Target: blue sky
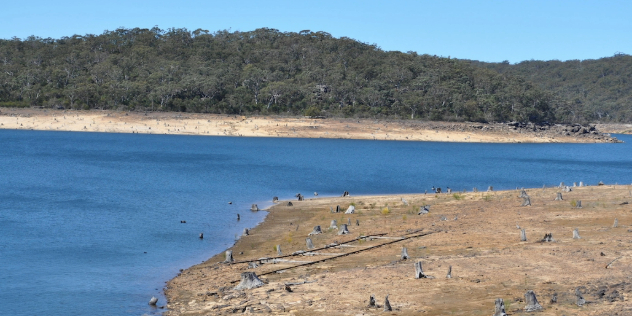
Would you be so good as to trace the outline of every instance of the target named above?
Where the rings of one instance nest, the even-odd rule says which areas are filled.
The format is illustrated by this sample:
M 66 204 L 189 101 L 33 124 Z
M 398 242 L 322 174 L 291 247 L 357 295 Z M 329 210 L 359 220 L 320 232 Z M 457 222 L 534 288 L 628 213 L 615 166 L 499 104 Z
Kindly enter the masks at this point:
M 199 1 L 191 0 L 173 1 L 155 0 L 151 1 L 117 0 L 101 1 L 33 0 L 28 2 L 5 1 L 0 8 L 0 38 L 7 39 L 14 37 L 24 38 L 30 35 L 56 38 L 78 34 L 98 34 L 121 27 L 131 28 L 135 27 L 150 28 L 156 25 L 164 29 L 172 27 L 194 30 L 198 28 L 214 31 L 226 29 L 244 31 L 265 27 L 294 32 L 306 30 L 330 32 L 335 37 L 345 36 L 376 45 L 385 50 L 414 51 L 418 53 L 495 62 L 507 60 L 513 63 L 525 60 L 546 60 L 593 59 L 611 56 L 618 52 L 632 54 L 632 1 L 539 1 L 459 1 L 455 0 L 435 1 L 329 1 L 283 1 L 279 0 L 257 1 L 248 0 L 234 1 Z

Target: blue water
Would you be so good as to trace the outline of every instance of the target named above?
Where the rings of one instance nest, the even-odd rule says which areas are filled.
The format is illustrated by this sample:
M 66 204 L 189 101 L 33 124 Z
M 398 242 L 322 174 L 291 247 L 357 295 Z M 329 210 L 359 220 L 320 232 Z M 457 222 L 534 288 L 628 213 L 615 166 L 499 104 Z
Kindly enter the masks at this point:
M 161 297 L 158 305 L 165 305 L 162 289 L 165 282 L 177 274 L 178 270 L 200 262 L 230 246 L 244 227 L 253 227 L 264 218 L 266 212 L 248 212 L 251 203 L 268 206 L 273 196 L 288 199 L 300 192 L 309 197 L 315 190 L 322 195 L 338 195 L 347 190 L 353 195 L 363 194 L 424 192 L 434 186 L 459 190 L 477 188 L 512 189 L 516 187 L 538 187 L 583 181 L 588 184 L 632 182 L 632 136 L 617 135 L 625 144 L 472 144 L 314 139 L 243 138 L 0 130 L 0 309 L 4 315 L 80 315 L 95 314 L 128 315 L 159 314 L 162 310 L 149 307 L 147 303 L 151 296 Z M 239 212 L 242 221 L 235 221 Z M 197 238 L 202 231 L 205 239 Z

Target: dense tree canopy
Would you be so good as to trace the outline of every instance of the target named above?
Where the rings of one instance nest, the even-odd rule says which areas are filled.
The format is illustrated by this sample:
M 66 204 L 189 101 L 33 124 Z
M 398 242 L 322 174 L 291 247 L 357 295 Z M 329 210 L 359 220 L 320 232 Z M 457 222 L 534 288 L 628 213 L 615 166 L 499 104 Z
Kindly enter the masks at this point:
M 139 110 L 150 111 L 184 111 L 235 114 L 279 114 L 383 118 L 387 117 L 437 120 L 500 121 L 555 121 L 556 108 L 569 105 L 565 95 L 557 96 L 523 78 L 525 73 L 484 68 L 470 61 L 400 52 L 385 52 L 378 47 L 347 38 L 335 38 L 324 32 L 303 31 L 295 33 L 263 28 L 250 32 L 240 32 L 175 29 L 119 29 L 98 35 L 73 36 L 56 39 L 32 37 L 24 39 L 0 40 L 0 106 L 39 106 L 53 108 Z

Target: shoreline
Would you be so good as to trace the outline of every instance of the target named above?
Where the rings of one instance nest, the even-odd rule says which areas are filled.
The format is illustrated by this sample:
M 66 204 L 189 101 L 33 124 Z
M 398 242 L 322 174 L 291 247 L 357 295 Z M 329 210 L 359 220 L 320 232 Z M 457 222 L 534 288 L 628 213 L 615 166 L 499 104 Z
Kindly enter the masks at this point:
M 165 296 L 169 299 L 165 315 L 187 315 L 230 314 L 238 310 L 279 314 L 314 315 L 339 315 L 352 313 L 379 314 L 381 309 L 366 308 L 368 296 L 373 293 L 381 306 L 384 295 L 389 294 L 393 308 L 403 315 L 415 314 L 421 311 L 429 315 L 443 315 L 449 311 L 465 315 L 490 314 L 495 297 L 504 297 L 508 312 L 520 312 L 525 303 L 518 300 L 527 288 L 535 290 L 545 310 L 542 315 L 581 314 L 604 312 L 627 311 L 623 296 L 620 301 L 613 293 L 629 295 L 632 290 L 624 281 L 632 281 L 623 272 L 632 267 L 632 260 L 626 260 L 622 242 L 605 235 L 617 230 L 624 234 L 632 219 L 628 205 L 618 200 L 631 200 L 630 185 L 582 186 L 564 194 L 565 201 L 554 201 L 555 192 L 564 192 L 561 188 L 526 189 L 533 203 L 531 207 L 520 207 L 517 190 L 444 194 L 399 194 L 370 196 L 320 197 L 291 202 L 295 205 L 289 208 L 284 201 L 270 207 L 263 221 L 230 247 L 236 260 L 252 260 L 259 263 L 258 268 L 248 269 L 247 263 L 222 264 L 224 253 L 217 254 L 203 263 L 190 267 L 168 282 Z M 313 224 L 321 224 L 323 234 L 310 236 L 317 248 L 334 241 L 340 244 L 366 235 L 383 234 L 383 238 L 357 240 L 345 248 L 320 249 L 315 256 L 288 256 L 296 250 L 306 250 L 304 239 L 313 228 Z M 432 234 L 380 247 L 363 254 L 349 255 L 306 267 L 291 268 L 304 262 L 333 256 L 363 247 L 375 246 L 419 229 Z M 612 301 L 599 300 L 582 310 L 572 305 L 573 289 L 582 285 L 587 297 L 604 288 Z M 267 284 L 260 288 L 242 291 L 232 291 L 241 272 L 254 271 Z M 352 219 L 351 234 L 338 236 L 335 230 L 326 229 L 331 218 L 343 220 Z M 422 260 L 425 271 L 437 278 L 417 280 L 412 277 L 412 264 Z M 338 203 L 344 211 L 352 202 L 356 207 L 356 214 L 330 213 L 329 207 Z M 257 261 L 263 257 L 278 257 L 274 247 L 281 244 L 283 259 L 275 263 Z M 557 241 L 549 245 L 540 243 L 536 240 L 548 232 L 552 232 Z M 592 270 L 614 259 L 618 260 L 616 270 Z M 519 242 L 517 222 L 526 227 L 528 242 Z M 577 225 L 584 240 L 570 239 L 570 230 Z M 417 207 L 431 204 L 429 215 L 416 215 Z M 616 217 L 620 224 L 618 228 L 604 229 L 604 216 L 609 224 Z M 443 278 L 448 264 L 455 267 L 453 279 Z M 411 260 L 398 259 L 402 246 L 407 247 Z M 591 253 L 586 260 L 576 260 L 575 251 Z M 571 205 L 576 198 L 582 198 L 584 207 L 578 210 Z M 554 305 L 547 300 L 554 291 L 560 303 Z M 290 293 L 283 289 L 287 283 L 292 283 Z M 496 234 L 488 235 L 491 227 L 495 227 Z M 389 214 L 382 213 L 384 205 L 389 208 Z M 542 254 L 538 249 L 557 255 Z M 604 199 L 620 202 L 605 203 Z M 599 256 L 597 250 L 608 254 Z M 553 265 L 541 266 L 543 261 Z M 348 287 L 359 290 L 349 292 Z M 557 221 L 559 225 L 546 224 Z M 496 268 L 507 263 L 508 267 Z M 269 273 L 279 270 L 285 273 Z
M 380 120 L 331 118 L 319 119 L 301 117 L 261 116 L 248 116 L 169 112 L 138 112 L 59 110 L 0 108 L 0 129 L 91 132 L 155 134 L 250 137 L 314 138 L 385 140 L 478 143 L 599 143 L 616 142 L 616 139 L 592 130 L 580 132 L 581 127 L 575 132 L 571 131 L 571 126 L 546 129 L 497 123 L 497 124 L 413 121 L 403 120 Z

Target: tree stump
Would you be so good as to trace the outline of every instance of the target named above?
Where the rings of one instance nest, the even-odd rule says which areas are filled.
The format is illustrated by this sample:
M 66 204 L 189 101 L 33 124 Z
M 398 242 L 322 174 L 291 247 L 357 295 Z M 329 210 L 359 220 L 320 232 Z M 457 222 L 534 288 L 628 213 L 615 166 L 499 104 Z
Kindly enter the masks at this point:
M 446 276 L 447 279 L 451 279 L 452 277 L 452 266 L 450 265 L 448 269 L 448 272 Z
M 581 239 L 581 237 L 580 237 L 578 232 L 578 228 L 575 228 L 573 231 L 573 239 Z
M 423 272 L 421 261 L 417 261 L 414 265 L 415 269 L 415 277 L 416 279 L 427 278 L 427 277 Z
M 525 293 L 525 299 L 526 305 L 524 309 L 527 312 L 539 311 L 543 309 L 543 308 L 538 302 L 535 294 L 534 291 L 530 290 Z
M 558 192 L 556 197 L 555 200 L 556 201 L 561 201 L 563 200 L 562 193 L 560 192 Z
M 370 297 L 368 307 L 373 308 L 377 307 L 376 305 L 375 296 L 372 294 Z
M 332 220 L 330 225 L 330 229 L 336 229 L 337 231 L 338 227 L 337 224 L 337 220 L 333 219 L 335 220 Z
M 282 252 L 281 247 L 280 245 L 276 245 L 277 254 L 278 256 L 282 256 Z
M 345 212 L 345 214 L 353 214 L 355 211 L 355 206 L 352 205 L 351 204 Z
M 323 233 L 322 232 L 320 225 L 318 225 L 314 227 L 312 232 L 308 234 L 308 236 L 315 235 Z
M 600 182 L 596 185 L 600 186 L 603 186 L 605 184 L 601 181 L 598 181 Z
M 404 260 L 409 259 L 409 254 L 408 256 L 407 248 L 405 247 L 402 248 L 401 256 L 401 260 Z
M 248 236 L 249 234 L 249 230 L 248 228 L 244 228 L 242 236 Z
M 154 306 L 157 304 L 158 300 L 159 299 L 153 296 L 152 297 L 151 299 L 150 299 L 148 304 Z
M 554 241 L 552 237 L 552 233 L 547 233 L 543 236 L 545 237 L 540 241 L 543 242 L 552 242 Z
M 573 182 L 573 187 L 577 187 L 577 182 Z
M 340 207 L 338 204 L 336 207 L 336 213 L 339 213 L 340 211 Z
M 561 182 L 559 186 L 559 188 L 564 188 L 565 185 L 564 182 Z
M 360 226 L 359 219 L 356 219 L 356 226 Z
M 495 311 L 493 315 L 491 316 L 507 316 L 505 309 L 504 302 L 502 298 L 497 298 L 495 301 Z
M 291 207 L 292 205 L 293 207 L 293 204 L 290 200 L 287 204 L 287 206 Z
M 348 220 L 347 226 L 351 226 L 351 220 L 349 217 Z
M 421 206 L 420 208 L 420 212 L 419 210 L 418 215 L 422 215 L 430 213 L 429 212 L 429 206 Z
M 583 187 L 584 185 L 584 184 L 581 180 L 579 183 L 579 187 Z
M 617 228 L 618 226 L 618 220 L 616 217 L 614 220 L 613 228 Z
M 523 197 L 523 201 L 521 205 L 522 206 L 531 206 L 530 197 L 527 195 Z
M 278 202 L 278 198 L 276 195 L 275 198 L 274 196 L 272 200 L 273 202 L 274 203 Z
M 522 229 L 520 235 L 520 241 L 526 242 L 527 240 L 525 229 Z
M 338 233 L 338 235 L 350 234 L 348 233 L 350 233 L 348 229 L 346 224 L 342 224 Z
M 241 273 L 241 282 L 233 289 L 235 290 L 239 290 L 256 288 L 264 285 L 264 283 L 257 277 L 256 273 L 252 272 L 245 272 Z
M 576 208 L 582 208 L 582 205 L 581 200 L 578 200 L 576 203 Z
M 259 211 L 258 205 L 256 204 L 252 204 L 251 209 L 249 210 L 254 211 Z
M 524 189 L 523 188 L 519 196 L 521 198 L 528 197 L 528 195 Z
M 389 296 L 388 294 L 385 298 L 384 306 L 383 311 L 392 311 L 392 309 L 388 298 Z
M 224 263 L 230 263 L 234 262 L 234 259 L 232 254 L 232 250 L 227 250 L 225 253 L 225 259 Z
M 306 244 L 308 249 L 313 249 L 315 248 L 311 239 L 312 238 L 306 238 Z
M 583 306 L 586 302 L 579 288 L 576 288 L 575 290 L 576 302 L 577 306 Z
M 553 293 L 551 299 L 550 298 L 550 303 L 557 303 L 557 298 L 558 300 L 557 295 L 558 297 L 557 293 Z
M 487 192 L 489 192 L 493 191 L 493 186 L 489 186 Z
M 568 192 L 567 193 L 572 191 L 572 188 L 568 186 L 565 186 L 564 188 L 564 192 Z
M 330 206 L 330 212 L 333 213 L 334 213 L 334 211 L 333 207 Z

